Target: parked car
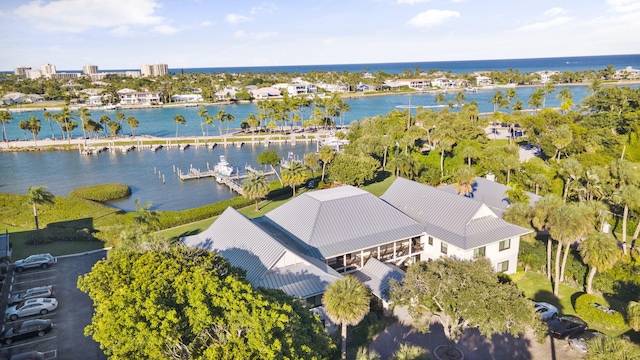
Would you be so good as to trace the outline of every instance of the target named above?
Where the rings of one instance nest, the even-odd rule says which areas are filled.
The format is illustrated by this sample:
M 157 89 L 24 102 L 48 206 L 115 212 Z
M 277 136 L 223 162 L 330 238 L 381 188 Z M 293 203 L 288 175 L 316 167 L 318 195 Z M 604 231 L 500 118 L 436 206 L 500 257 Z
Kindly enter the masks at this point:
M 3 342 L 8 345 L 15 341 L 29 338 L 37 336 L 43 336 L 52 329 L 53 323 L 47 319 L 36 319 L 34 320 L 27 320 L 3 332 L 2 337 Z
M 550 335 L 559 338 L 565 338 L 568 336 L 586 329 L 587 325 L 585 321 L 580 318 L 576 316 L 567 315 L 550 319 L 547 323 L 549 330 Z
M 582 331 L 569 336 L 568 341 L 569 345 L 575 350 L 582 354 L 586 354 L 587 352 L 588 345 L 587 343 L 588 341 L 600 336 L 604 336 L 603 334 L 595 330 L 589 329 Z
M 22 353 L 14 355 L 9 358 L 9 360 L 45 360 L 45 356 L 44 353 L 36 351 L 32 351 L 30 352 Z
M 23 292 L 17 294 L 10 297 L 8 301 L 8 305 L 11 306 L 19 303 L 26 300 L 36 298 L 45 298 L 54 297 L 53 286 L 49 285 L 45 286 L 31 288 Z
M 558 309 L 554 306 L 548 303 L 544 302 L 536 302 L 535 304 L 534 302 L 536 312 L 541 315 L 541 319 L 545 321 L 558 316 Z
M 30 299 L 13 306 L 9 307 L 5 312 L 5 317 L 13 321 L 21 317 L 40 314 L 44 315 L 51 311 L 53 311 L 57 308 L 58 304 L 56 298 L 36 298 L 34 299 Z
M 47 254 L 40 254 L 32 255 L 24 259 L 17 260 L 14 265 L 15 272 L 19 273 L 26 269 L 35 268 L 40 268 L 45 269 L 58 261 L 50 254 L 46 253 Z

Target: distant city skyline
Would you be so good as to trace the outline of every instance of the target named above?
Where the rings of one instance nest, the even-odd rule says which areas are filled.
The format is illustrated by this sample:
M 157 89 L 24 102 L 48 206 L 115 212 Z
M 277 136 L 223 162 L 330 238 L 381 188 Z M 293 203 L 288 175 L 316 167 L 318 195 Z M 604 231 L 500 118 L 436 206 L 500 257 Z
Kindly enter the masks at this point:
M 194 0 L 171 1 L 165 0 L 34 0 L 30 1 L 0 1 L 0 71 L 11 71 L 20 65 L 38 68 L 44 64 L 55 64 L 58 71 L 80 70 L 87 64 L 98 65 L 100 70 L 123 69 L 140 69 L 142 64 L 166 63 L 172 68 L 306 65 L 534 58 L 547 57 L 634 54 L 640 53 L 640 0 L 577 0 L 524 2 L 520 1 L 432 0 L 274 1 L 227 2 Z

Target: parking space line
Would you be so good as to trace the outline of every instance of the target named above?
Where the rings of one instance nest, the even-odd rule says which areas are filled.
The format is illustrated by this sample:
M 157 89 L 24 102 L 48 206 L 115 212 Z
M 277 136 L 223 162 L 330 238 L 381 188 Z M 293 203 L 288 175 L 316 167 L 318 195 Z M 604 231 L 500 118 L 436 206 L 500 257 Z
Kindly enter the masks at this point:
M 2 348 L 4 349 L 12 349 L 27 345 L 31 345 L 35 344 L 54 339 L 56 339 L 56 336 L 51 336 L 53 337 L 44 337 L 38 340 L 36 340 L 28 342 L 24 342 L 18 343 L 12 346 L 6 346 Z
M 43 353 L 45 357 L 45 359 L 49 360 L 52 359 L 56 359 L 57 357 L 57 349 L 52 349 L 54 350 L 51 350 L 44 352 Z M 49 356 L 49 353 L 52 353 L 51 356 Z
M 37 317 L 29 316 L 23 317 L 12 321 L 8 319 L 5 318 L 6 321 L 3 323 L 6 325 L 13 325 L 19 322 L 25 321 L 28 320 L 35 320 L 43 318 L 50 318 L 54 316 L 55 315 L 55 311 L 49 311 L 48 313 L 44 315 L 38 314 Z
M 11 284 L 18 284 L 29 283 L 39 281 L 55 279 L 57 278 L 54 276 L 51 277 L 43 278 L 39 278 L 30 280 L 16 281 Z

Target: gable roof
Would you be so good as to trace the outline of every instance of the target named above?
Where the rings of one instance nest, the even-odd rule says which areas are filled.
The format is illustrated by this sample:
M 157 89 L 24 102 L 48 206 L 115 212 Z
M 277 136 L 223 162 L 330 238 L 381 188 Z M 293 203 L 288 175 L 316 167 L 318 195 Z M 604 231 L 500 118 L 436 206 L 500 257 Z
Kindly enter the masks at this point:
M 261 286 L 269 288 L 278 288 L 292 296 L 304 298 L 324 292 L 325 286 L 342 276 L 322 262 L 299 253 L 285 245 L 270 235 L 252 221 L 234 209 L 229 206 L 209 228 L 199 234 L 185 237 L 181 239 L 185 245 L 205 249 L 216 252 L 228 260 L 231 265 L 243 268 L 246 272 L 248 280 L 255 286 Z M 295 259 L 290 266 L 276 266 L 285 256 L 289 257 L 288 263 Z
M 467 196 L 468 198 L 484 204 L 490 207 L 497 215 L 501 217 L 506 209 L 510 204 L 508 197 L 504 194 L 511 189 L 509 186 L 493 181 L 487 179 L 483 177 L 476 177 L 473 186 L 473 192 Z M 438 188 L 442 190 L 459 196 L 458 193 L 453 184 L 443 186 Z M 525 192 L 530 200 L 529 202 L 532 207 L 536 204 L 534 203 L 542 197 L 529 192 Z
M 282 229 L 310 256 L 322 259 L 328 259 L 343 254 L 403 239 L 422 235 L 424 231 L 421 225 L 366 191 L 350 186 L 343 186 L 330 189 L 305 193 L 266 214 L 265 217 Z
M 423 225 L 426 233 L 439 239 L 463 249 L 470 249 L 515 236 L 523 235 L 531 232 L 530 230 L 508 223 L 500 218 L 485 204 L 423 184 L 398 177 L 381 198 L 385 201 Z

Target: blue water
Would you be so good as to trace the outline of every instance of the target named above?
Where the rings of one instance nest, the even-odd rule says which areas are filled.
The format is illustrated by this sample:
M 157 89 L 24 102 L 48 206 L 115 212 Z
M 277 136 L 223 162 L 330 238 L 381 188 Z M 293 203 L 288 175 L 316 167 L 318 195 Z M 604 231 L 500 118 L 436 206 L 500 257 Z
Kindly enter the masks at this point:
M 172 118 L 178 113 L 185 117 L 187 124 L 178 126 L 178 136 L 201 136 L 203 131 L 200 123 L 202 119 L 196 115 L 200 107 L 177 107 L 174 108 L 122 110 L 126 116 L 135 116 L 139 122 L 139 126 L 135 131 L 137 136 L 143 134 L 162 137 L 169 137 L 176 136 L 176 126 Z M 344 113 L 344 123 L 348 124 L 352 121 L 387 113 L 399 106 L 437 106 L 434 94 L 406 94 L 358 98 L 345 100 L 352 110 Z M 58 124 L 52 120 L 50 125 L 42 116 L 43 112 L 37 112 L 13 113 L 13 120 L 6 125 L 7 135 L 10 140 L 25 139 L 25 133 L 18 126 L 20 120 L 29 120 L 30 115 L 38 117 L 42 123 L 38 139 L 52 138 L 52 128 L 55 138 L 61 138 L 62 132 Z M 244 104 L 207 106 L 208 113 L 213 117 L 219 110 L 223 110 L 235 117 L 233 122 L 222 124 L 222 134 L 226 133 L 228 125 L 231 130 L 239 129 L 241 121 L 246 118 L 250 113 L 257 114 L 258 110 L 254 103 Z M 574 93 L 574 103 L 578 104 L 588 95 L 586 86 L 557 86 L 555 92 L 547 96 L 546 107 L 558 107 L 561 101 L 555 96 L 566 87 Z M 493 112 L 493 105 L 489 102 L 494 93 L 501 89 L 479 91 L 475 93 L 465 93 L 467 102 L 474 100 L 478 103 L 480 112 Z M 527 101 L 530 95 L 535 91 L 534 87 L 516 88 L 517 96 L 528 109 Z M 107 114 L 112 120 L 116 120 L 116 111 L 110 110 L 95 110 L 91 112 L 92 118 L 97 121 L 103 114 Z M 219 135 L 221 128 L 216 120 L 213 125 L 205 126 L 204 131 L 212 135 Z M 123 121 L 121 134 L 132 135 L 132 129 Z M 83 136 L 81 128 L 73 130 L 73 137 Z M 448 92 L 445 103 L 455 98 L 455 92 Z M 308 118 L 313 110 L 309 109 L 305 112 L 304 119 Z M 27 132 L 26 138 L 31 140 L 31 134 Z M 638 84 L 630 87 L 638 88 Z M 502 89 L 503 93 L 507 90 Z

